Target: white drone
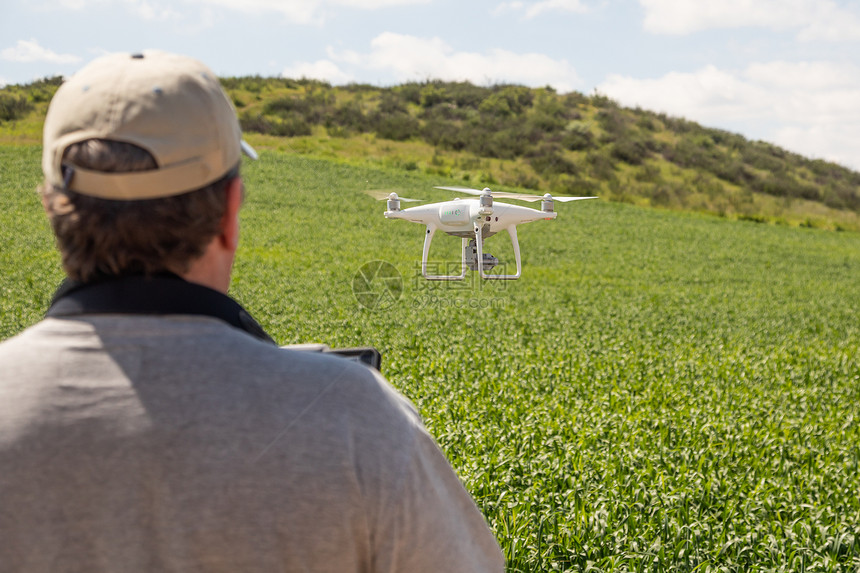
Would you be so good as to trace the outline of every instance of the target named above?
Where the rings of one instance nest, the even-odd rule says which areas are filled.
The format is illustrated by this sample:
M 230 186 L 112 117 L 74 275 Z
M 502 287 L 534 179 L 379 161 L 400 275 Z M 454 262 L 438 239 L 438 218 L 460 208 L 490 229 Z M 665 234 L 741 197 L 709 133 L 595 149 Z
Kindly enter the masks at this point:
M 487 280 L 517 280 L 521 275 L 521 259 L 516 230 L 516 225 L 544 219 L 548 220 L 556 218 L 557 214 L 554 210 L 554 201 L 566 202 L 575 200 L 592 199 L 597 197 L 554 197 L 549 194 L 537 195 L 497 192 L 494 196 L 527 201 L 541 200 L 541 210 L 503 203 L 493 203 L 494 195 L 488 187 L 481 190 L 458 187 L 435 187 L 440 189 L 466 193 L 480 196 L 476 198 L 458 199 L 408 208 L 401 210 L 399 202 L 418 200 L 402 198 L 393 192 L 387 195 L 387 209 L 384 214 L 388 219 L 402 219 L 426 225 L 426 229 L 422 260 L 422 274 L 427 280 L 446 281 L 464 280 L 468 269 L 478 272 L 480 277 Z M 462 267 L 460 275 L 432 275 L 427 273 L 427 262 L 432 238 L 437 230 L 462 238 Z M 485 270 L 490 270 L 498 264 L 498 258 L 483 252 L 483 240 L 505 229 L 510 236 L 516 261 L 516 274 L 488 274 Z

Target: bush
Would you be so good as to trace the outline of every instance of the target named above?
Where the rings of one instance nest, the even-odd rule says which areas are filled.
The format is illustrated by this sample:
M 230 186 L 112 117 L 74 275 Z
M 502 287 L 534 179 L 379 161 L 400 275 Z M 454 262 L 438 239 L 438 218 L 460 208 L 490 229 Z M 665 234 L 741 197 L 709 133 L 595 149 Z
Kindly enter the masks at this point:
M 435 146 L 456 151 L 460 151 L 467 147 L 468 142 L 464 137 L 464 131 L 454 124 L 443 120 L 435 119 L 427 120 L 422 130 L 422 137 L 429 143 Z
M 825 191 L 824 202 L 828 206 L 839 209 L 849 209 L 855 211 L 860 211 L 860 191 L 855 187 L 845 184 L 840 183 L 828 186 Z
M 576 196 L 594 196 L 599 194 L 599 185 L 594 182 L 581 177 L 562 174 L 551 178 L 548 186 L 552 194 Z
M 649 152 L 645 144 L 641 140 L 630 138 L 623 138 L 616 141 L 611 148 L 611 155 L 614 157 L 631 165 L 641 165 L 645 159 L 649 156 Z
M 606 133 L 606 138 L 609 143 L 625 136 L 628 130 L 629 119 L 623 115 L 622 111 L 616 108 L 602 110 L 596 114 L 596 118 L 601 127 Z
M 786 162 L 775 154 L 773 146 L 759 143 L 752 143 L 745 146 L 741 151 L 741 157 L 744 162 L 758 169 L 773 172 L 785 171 L 786 167 Z
M 308 122 L 312 124 L 320 124 L 332 111 L 331 106 L 334 100 L 334 95 L 327 91 L 320 91 L 306 94 L 302 96 L 288 96 L 276 99 L 266 104 L 264 108 L 264 115 L 276 115 L 286 120 L 293 121 L 297 117 L 301 117 L 302 121 Z
M 402 141 L 420 135 L 420 125 L 418 120 L 406 113 L 401 112 L 390 114 L 376 112 L 370 116 L 370 128 L 381 138 L 397 141 Z
M 658 183 L 663 181 L 662 175 L 659 166 L 651 163 L 645 163 L 642 167 L 634 173 L 634 179 L 639 182 L 648 183 Z
M 584 129 L 582 130 L 570 130 L 564 133 L 560 143 L 567 149 L 573 151 L 579 151 L 593 148 L 595 145 L 593 136 L 590 131 Z
M 312 126 L 300 116 L 295 116 L 282 119 L 277 119 L 273 121 L 273 135 L 288 137 L 307 136 L 312 134 Z
M 277 117 L 269 119 L 259 114 L 254 115 L 247 114 L 240 116 L 240 126 L 244 132 L 253 132 L 270 135 L 289 137 L 310 135 L 312 132 L 312 127 L 301 116 L 297 115 L 286 118 Z
M 360 103 L 353 100 L 345 103 L 333 110 L 325 119 L 325 124 L 328 129 L 336 127 L 340 127 L 347 133 L 356 132 L 360 133 L 366 131 L 369 126 L 369 122 L 363 111 Z
M 590 166 L 591 175 L 596 179 L 601 180 L 612 181 L 616 179 L 615 170 L 615 164 L 611 157 L 599 152 L 589 152 L 587 155 L 587 160 Z
M 566 158 L 558 147 L 551 145 L 543 145 L 537 149 L 529 159 L 529 163 L 537 173 L 546 177 L 554 175 L 565 174 L 572 175 L 577 174 L 579 170 L 574 162 Z
M 497 129 L 490 125 L 479 125 L 471 124 L 464 134 L 467 142 L 467 149 L 478 155 L 502 159 L 513 159 L 524 155 L 540 135 L 529 131 L 522 123 L 515 123 L 506 128 Z
M 518 115 L 531 106 L 534 96 L 533 92 L 528 88 L 520 86 L 505 86 L 494 92 L 484 99 L 479 106 L 479 110 L 491 116 L 506 117 L 513 115 Z
M 592 105 L 598 108 L 608 109 L 613 108 L 618 108 L 618 103 L 613 100 L 607 96 L 599 93 L 595 91 L 594 95 L 590 98 Z
M 821 190 L 818 186 L 803 183 L 783 173 L 779 173 L 771 176 L 758 178 L 751 183 L 751 187 L 756 191 L 779 197 L 786 197 L 799 198 L 814 201 L 821 201 L 822 197 Z
M 378 111 L 383 114 L 406 114 L 408 111 L 407 103 L 402 99 L 397 96 L 393 91 L 386 91 L 381 94 Z
M 451 101 L 451 100 L 444 86 L 435 83 L 424 86 L 420 92 L 420 106 L 427 108 Z
M 546 111 L 538 111 L 529 119 L 529 123 L 536 129 L 545 133 L 552 133 L 560 131 L 566 127 L 567 121 L 564 117 L 545 112 Z
M 19 119 L 25 116 L 33 109 L 33 105 L 25 95 L 15 96 L 8 94 L 0 94 L 0 121 L 10 121 Z
M 240 117 L 240 125 L 243 132 L 249 133 L 251 132 L 265 134 L 272 134 L 272 126 L 270 122 L 260 114 L 253 115 L 249 114 L 242 114 Z
M 494 93 L 480 103 L 479 110 L 483 113 L 492 116 L 505 118 L 514 113 L 507 98 L 497 93 Z
M 459 108 L 477 109 L 486 97 L 490 94 L 490 90 L 486 88 L 475 86 L 468 82 L 459 82 L 447 84 L 447 91 L 453 102 Z

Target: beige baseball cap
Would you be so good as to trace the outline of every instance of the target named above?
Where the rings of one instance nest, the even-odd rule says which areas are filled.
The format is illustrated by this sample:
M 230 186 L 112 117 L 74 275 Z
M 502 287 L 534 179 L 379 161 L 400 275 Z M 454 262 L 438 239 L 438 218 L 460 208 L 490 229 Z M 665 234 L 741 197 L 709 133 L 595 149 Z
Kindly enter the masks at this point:
M 256 160 L 256 153 L 242 138 L 236 112 L 214 73 L 202 63 L 188 57 L 157 51 L 148 51 L 138 54 L 113 54 L 96 59 L 63 83 L 51 101 L 44 125 L 42 167 L 48 183 L 94 197 L 117 200 L 149 199 L 177 195 L 203 187 L 221 178 L 238 165 L 242 151 Z M 158 166 L 155 170 L 129 173 L 108 173 L 67 166 L 64 179 L 62 157 L 69 145 L 94 138 L 130 143 L 150 151 Z

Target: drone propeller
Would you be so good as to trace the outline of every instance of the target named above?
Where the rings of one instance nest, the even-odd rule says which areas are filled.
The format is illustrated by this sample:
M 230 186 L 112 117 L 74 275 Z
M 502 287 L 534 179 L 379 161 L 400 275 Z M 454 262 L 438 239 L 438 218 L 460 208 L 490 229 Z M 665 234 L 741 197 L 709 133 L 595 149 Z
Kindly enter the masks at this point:
M 534 202 L 548 198 L 547 195 L 550 195 L 551 199 L 555 201 L 564 202 L 587 199 L 593 199 L 598 197 L 582 197 L 560 196 L 554 196 L 549 194 L 543 195 L 525 194 L 505 192 L 490 192 L 494 198 L 506 198 Z M 449 190 L 449 191 L 462 192 L 474 195 L 482 195 L 485 191 L 469 188 L 459 187 L 437 186 L 436 189 Z
M 363 192 L 377 200 L 382 201 L 392 198 L 391 195 L 395 195 L 394 199 L 395 198 L 401 201 L 406 202 L 419 202 L 424 200 L 418 199 L 407 198 L 399 196 L 395 191 L 389 190 L 380 189 L 378 190 L 366 190 Z

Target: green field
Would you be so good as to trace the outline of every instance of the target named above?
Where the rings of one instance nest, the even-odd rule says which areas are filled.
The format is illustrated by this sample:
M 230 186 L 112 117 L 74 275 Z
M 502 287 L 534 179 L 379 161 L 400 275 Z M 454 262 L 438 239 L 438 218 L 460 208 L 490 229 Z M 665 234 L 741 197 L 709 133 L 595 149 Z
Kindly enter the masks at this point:
M 463 183 L 409 171 L 363 168 L 266 150 L 259 162 L 244 166 L 248 193 L 242 218 L 243 236 L 231 291 L 281 343 L 325 342 L 333 346 L 374 345 L 383 352 L 383 373 L 414 402 L 493 528 L 513 571 L 860 571 L 860 234 L 759 224 L 596 201 L 558 205 L 559 219 L 520 227 L 524 277 L 514 282 L 429 283 L 417 278 L 424 230 L 419 225 L 383 219 L 384 206 L 360 192 L 365 189 L 394 188 L 408 196 L 439 200 L 451 197 L 431 186 Z M 1 339 L 38 320 L 62 274 L 34 189 L 40 179 L 38 147 L 0 147 Z M 403 276 L 403 296 L 387 309 L 364 309 L 353 294 L 353 278 L 362 264 L 377 260 L 391 262 Z M 433 257 L 456 259 L 459 240 L 442 235 L 434 241 Z M 506 235 L 489 239 L 486 249 L 503 259 L 511 257 Z

